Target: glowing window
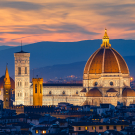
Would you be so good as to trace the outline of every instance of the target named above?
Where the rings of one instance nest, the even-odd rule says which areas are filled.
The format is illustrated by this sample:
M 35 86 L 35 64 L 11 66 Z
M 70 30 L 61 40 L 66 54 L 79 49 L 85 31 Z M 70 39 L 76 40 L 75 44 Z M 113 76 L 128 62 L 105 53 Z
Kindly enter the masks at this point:
M 92 127 L 92 130 L 96 130 L 96 127 Z
M 37 135 L 39 133 L 37 129 L 35 132 Z
M 42 133 L 45 134 L 46 132 L 46 130 L 43 130 Z
M 85 130 L 89 129 L 87 128 L 89 127 L 85 127 Z

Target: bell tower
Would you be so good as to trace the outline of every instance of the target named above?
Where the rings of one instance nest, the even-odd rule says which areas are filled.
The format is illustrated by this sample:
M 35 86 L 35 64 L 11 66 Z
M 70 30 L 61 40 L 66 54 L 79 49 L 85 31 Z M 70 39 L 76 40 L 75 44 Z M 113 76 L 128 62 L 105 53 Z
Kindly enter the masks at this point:
M 33 106 L 42 106 L 42 102 L 43 92 L 43 78 L 32 78 L 33 86 Z
M 11 84 L 9 75 L 7 66 L 6 65 L 6 69 L 4 81 L 4 88 L 3 86 L 4 90 L 4 108 L 9 108 L 11 104 L 10 95 L 11 97 L 11 90 L 10 92 L 11 88 Z
M 30 105 L 30 84 L 29 86 L 30 80 L 30 60 L 29 56 L 30 58 L 30 53 L 26 52 L 25 53 L 22 49 L 22 44 L 21 46 L 21 51 L 19 52 L 14 53 L 15 61 L 15 101 L 14 105 L 19 105 L 21 104 L 26 105 Z

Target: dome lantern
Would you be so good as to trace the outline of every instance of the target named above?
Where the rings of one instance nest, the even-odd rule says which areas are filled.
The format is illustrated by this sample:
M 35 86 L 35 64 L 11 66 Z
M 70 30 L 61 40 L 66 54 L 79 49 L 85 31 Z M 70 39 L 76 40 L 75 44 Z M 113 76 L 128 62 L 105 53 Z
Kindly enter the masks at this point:
M 109 42 L 109 38 L 107 34 L 107 29 L 105 29 L 105 33 L 103 38 L 102 41 L 101 47 L 105 48 L 103 47 L 107 48 L 110 48 L 111 46 L 111 44 Z

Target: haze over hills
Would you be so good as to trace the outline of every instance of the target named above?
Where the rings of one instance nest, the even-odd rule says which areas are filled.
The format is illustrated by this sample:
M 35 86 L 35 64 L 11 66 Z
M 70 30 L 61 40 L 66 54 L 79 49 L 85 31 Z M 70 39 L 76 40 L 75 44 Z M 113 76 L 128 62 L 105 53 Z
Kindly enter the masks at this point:
M 27 52 L 30 52 L 30 68 L 32 72 L 33 68 L 36 76 L 37 72 L 42 71 L 42 74 L 45 79 L 47 78 L 56 76 L 61 77 L 71 75 L 74 73 L 74 75 L 77 74 L 78 76 L 82 76 L 84 67 L 86 62 L 92 53 L 97 50 L 102 42 L 101 40 L 86 40 L 88 41 L 70 42 L 41 42 L 23 46 L 23 50 Z M 111 43 L 113 48 L 115 49 L 123 56 L 127 63 L 129 67 L 131 75 L 135 76 L 134 70 L 135 68 L 135 40 L 125 40 L 119 39 L 121 40 L 110 40 L 110 44 Z M 5 72 L 6 63 L 8 63 L 9 72 L 11 77 L 14 79 L 14 52 L 17 52 L 21 50 L 20 46 L 18 47 L 12 47 L 8 49 L 2 50 L 0 48 L 0 64 L 1 62 L 0 71 L 0 76 L 2 76 Z M 75 62 L 79 62 L 77 63 L 75 65 Z M 31 77 L 33 73 L 31 72 Z M 68 65 L 63 65 L 63 64 L 67 64 Z M 72 63 L 74 64 L 69 64 Z M 55 65 L 57 66 L 52 66 Z

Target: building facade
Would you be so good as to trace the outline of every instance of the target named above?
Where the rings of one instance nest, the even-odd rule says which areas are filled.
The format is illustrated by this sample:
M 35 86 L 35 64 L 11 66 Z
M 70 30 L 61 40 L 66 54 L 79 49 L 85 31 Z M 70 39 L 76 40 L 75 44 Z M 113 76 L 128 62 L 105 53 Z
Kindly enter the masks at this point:
M 59 102 L 67 102 L 76 105 L 82 105 L 86 104 L 91 105 L 95 105 L 99 106 L 101 102 L 102 103 L 108 103 L 112 104 L 116 106 L 117 102 L 121 102 L 125 104 L 126 105 L 128 105 L 135 102 L 135 91 L 130 88 L 130 75 L 128 67 L 125 61 L 121 55 L 114 49 L 112 48 L 110 43 L 109 42 L 109 38 L 107 34 L 107 30 L 105 30 L 105 33 L 103 37 L 101 47 L 91 55 L 86 64 L 84 68 L 83 79 L 83 86 L 80 84 L 43 84 L 43 90 L 40 96 L 40 98 L 42 101 L 42 105 L 58 105 Z M 15 103 L 16 105 L 20 104 L 29 105 L 41 105 L 40 102 L 36 103 L 36 98 L 38 102 L 39 100 L 39 96 L 36 92 L 35 94 L 36 87 L 35 86 L 39 84 L 37 83 L 39 79 L 39 78 L 35 79 L 34 77 L 33 81 L 33 85 L 29 86 L 26 82 L 30 83 L 29 65 L 29 61 L 30 53 L 26 53 L 22 51 L 14 54 L 15 58 Z
M 14 53 L 15 61 L 15 104 L 13 105 L 19 105 L 21 104 L 26 105 L 30 105 L 30 85 L 29 87 L 30 79 L 30 65 L 29 61 L 30 53 L 25 52 L 21 50 L 22 51 Z

